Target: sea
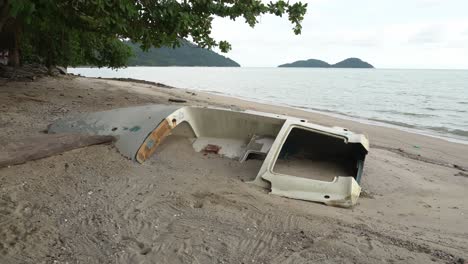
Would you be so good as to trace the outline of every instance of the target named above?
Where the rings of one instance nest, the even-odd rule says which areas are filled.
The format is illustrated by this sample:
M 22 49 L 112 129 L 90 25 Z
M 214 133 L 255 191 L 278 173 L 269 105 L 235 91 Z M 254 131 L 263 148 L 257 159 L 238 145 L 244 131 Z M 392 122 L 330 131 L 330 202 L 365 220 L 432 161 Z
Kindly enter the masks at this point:
M 370 124 L 385 126 L 468 144 L 468 70 L 366 69 L 280 68 L 259 68 L 185 67 L 129 67 L 123 69 L 115 70 L 107 68 L 68 68 L 69 72 L 89 77 L 118 78 L 131 78 L 162 83 L 167 85 L 240 98 L 252 101 L 292 107 L 308 111 L 317 112 Z

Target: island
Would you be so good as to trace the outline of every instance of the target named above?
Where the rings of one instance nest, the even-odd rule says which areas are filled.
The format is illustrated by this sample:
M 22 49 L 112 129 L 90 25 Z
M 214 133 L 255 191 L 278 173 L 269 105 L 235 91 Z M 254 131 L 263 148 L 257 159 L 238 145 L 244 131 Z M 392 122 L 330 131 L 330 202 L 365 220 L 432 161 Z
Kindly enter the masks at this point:
M 195 66 L 218 67 L 241 67 L 238 63 L 231 59 L 221 55 L 211 50 L 202 48 L 186 40 L 183 40 L 180 47 L 175 48 L 169 47 L 151 48 L 147 51 L 143 51 L 138 44 L 127 42 L 125 43 L 133 50 L 134 56 L 129 59 L 128 66 Z
M 326 68 L 330 67 L 330 64 L 324 61 L 315 59 L 311 59 L 307 60 L 302 60 L 296 61 L 292 63 L 283 64 L 278 66 L 279 67 L 303 67 L 322 68 Z
M 291 67 L 314 68 L 374 68 L 374 66 L 358 58 L 348 58 L 335 64 L 330 64 L 324 61 L 315 59 L 303 60 L 295 61 L 295 62 L 283 64 L 278 66 L 279 67 Z

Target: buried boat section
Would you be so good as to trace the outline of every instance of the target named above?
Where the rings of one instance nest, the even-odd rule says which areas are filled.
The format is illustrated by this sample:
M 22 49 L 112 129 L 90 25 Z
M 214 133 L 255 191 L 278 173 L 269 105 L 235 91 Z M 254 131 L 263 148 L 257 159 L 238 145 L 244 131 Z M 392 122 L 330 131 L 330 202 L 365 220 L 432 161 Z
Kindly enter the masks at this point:
M 242 162 L 250 158 L 265 159 L 253 183 L 264 188 L 270 188 L 272 194 L 297 199 L 320 202 L 330 205 L 349 207 L 356 204 L 361 190 L 359 184 L 362 175 L 364 160 L 369 148 L 367 137 L 338 127 L 326 127 L 310 123 L 305 120 L 281 115 L 251 111 L 235 111 L 227 109 L 168 105 L 148 105 L 79 115 L 57 121 L 49 127 L 49 132 L 82 132 L 101 135 L 112 135 L 117 137 L 116 147 L 123 155 L 138 162 L 142 163 L 152 155 L 167 136 L 172 134 L 191 138 L 195 150 L 215 153 L 228 158 L 236 159 Z

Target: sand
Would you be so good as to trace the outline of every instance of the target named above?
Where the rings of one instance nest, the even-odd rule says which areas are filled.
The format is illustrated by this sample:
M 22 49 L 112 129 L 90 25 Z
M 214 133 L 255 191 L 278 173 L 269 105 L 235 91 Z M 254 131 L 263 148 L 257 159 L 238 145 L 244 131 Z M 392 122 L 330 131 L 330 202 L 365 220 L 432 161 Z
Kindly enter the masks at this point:
M 249 102 L 238 99 L 180 89 L 171 89 L 147 84 L 67 76 L 41 79 L 34 82 L 5 82 L 0 84 L 0 143 L 42 133 L 55 120 L 68 114 L 155 103 L 168 103 L 168 98 L 185 99 L 188 105 L 209 105 L 239 109 L 249 109 L 297 116 L 319 124 L 344 127 L 369 135 L 371 149 L 366 161 L 362 183 L 363 191 L 358 205 L 350 210 L 270 195 L 267 191 L 245 183 L 254 178 L 262 161 L 250 160 L 243 164 L 214 154 L 205 155 L 195 152 L 186 138 L 171 136 L 146 163 L 140 165 L 123 158 L 112 145 L 99 145 L 78 149 L 55 156 L 0 169 L 0 263 L 464 263 L 468 256 L 468 172 L 462 170 L 468 167 L 468 146 L 439 139 L 384 127 L 373 126 L 290 108 Z

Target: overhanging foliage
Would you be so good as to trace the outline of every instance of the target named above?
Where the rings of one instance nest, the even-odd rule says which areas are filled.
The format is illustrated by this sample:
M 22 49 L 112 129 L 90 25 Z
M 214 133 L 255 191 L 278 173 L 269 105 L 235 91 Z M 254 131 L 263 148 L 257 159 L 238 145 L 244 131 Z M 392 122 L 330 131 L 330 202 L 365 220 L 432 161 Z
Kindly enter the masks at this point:
M 131 53 L 129 48 L 119 40 L 127 39 L 139 44 L 145 50 L 151 47 L 178 46 L 181 39 L 189 38 L 198 45 L 205 48 L 219 47 L 221 51 L 228 52 L 232 46 L 226 41 L 217 41 L 211 37 L 212 20 L 217 16 L 234 20 L 242 18 L 252 27 L 258 23 L 258 17 L 264 14 L 272 14 L 278 16 L 286 15 L 293 26 L 293 33 L 299 34 L 307 5 L 300 2 L 291 4 L 283 0 L 265 3 L 259 0 L 135 0 L 94 0 L 90 1 L 70 0 L 0 0 L 0 14 L 6 10 L 9 17 L 0 20 L 0 31 L 8 30 L 7 24 L 16 24 L 14 30 L 23 48 L 22 57 L 27 60 L 38 60 L 48 65 L 64 65 L 91 64 L 99 66 L 121 67 L 125 65 Z

